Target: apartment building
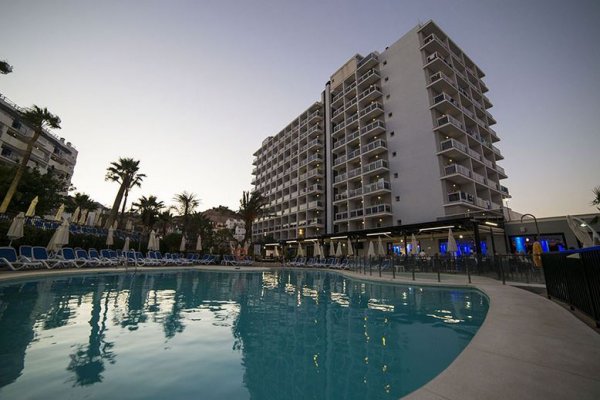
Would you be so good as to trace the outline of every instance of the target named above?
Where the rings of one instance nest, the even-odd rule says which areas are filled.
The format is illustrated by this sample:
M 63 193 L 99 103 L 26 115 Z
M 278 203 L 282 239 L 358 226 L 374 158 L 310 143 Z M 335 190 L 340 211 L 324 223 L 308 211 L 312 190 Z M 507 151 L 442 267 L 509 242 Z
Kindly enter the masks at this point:
M 489 90 L 483 81 L 484 73 L 433 21 L 414 28 L 382 52 L 373 52 L 365 56 L 355 55 L 330 77 L 321 96 L 322 101 L 314 105 L 274 137 L 267 138 L 255 155 L 255 189 L 267 195 L 269 215 L 256 223 L 253 235 L 272 234 L 276 240 L 281 240 L 416 224 L 468 216 L 482 212 L 502 209 L 502 199 L 509 196 L 508 189 L 499 183 L 508 176 L 498 162 L 504 158 L 494 143 L 501 140 L 491 126 L 497 123 L 488 110 L 492 105 L 485 93 Z M 321 116 L 309 126 L 307 117 L 312 114 Z M 306 134 L 314 126 L 312 137 Z
M 38 168 L 42 174 L 52 172 L 70 185 L 78 153 L 71 143 L 60 137 L 48 131 L 44 130 L 33 149 L 28 165 L 31 168 Z M 24 110 L 0 93 L 0 162 L 17 165 L 21 160 L 27 146 L 27 141 L 34 135 L 34 130 L 19 119 L 19 112 Z

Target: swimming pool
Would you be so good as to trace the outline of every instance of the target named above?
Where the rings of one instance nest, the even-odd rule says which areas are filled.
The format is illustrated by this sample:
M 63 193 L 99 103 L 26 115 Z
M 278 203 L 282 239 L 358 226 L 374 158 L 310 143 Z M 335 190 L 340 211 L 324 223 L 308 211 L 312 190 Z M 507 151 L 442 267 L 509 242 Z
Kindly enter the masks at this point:
M 169 399 L 396 399 L 422 386 L 447 367 L 469 342 L 482 323 L 488 310 L 488 299 L 478 290 L 377 284 L 358 281 L 328 272 L 287 270 L 266 272 L 222 272 L 188 271 L 84 276 L 52 277 L 35 281 L 6 283 L 0 286 L 0 399 L 88 398 Z

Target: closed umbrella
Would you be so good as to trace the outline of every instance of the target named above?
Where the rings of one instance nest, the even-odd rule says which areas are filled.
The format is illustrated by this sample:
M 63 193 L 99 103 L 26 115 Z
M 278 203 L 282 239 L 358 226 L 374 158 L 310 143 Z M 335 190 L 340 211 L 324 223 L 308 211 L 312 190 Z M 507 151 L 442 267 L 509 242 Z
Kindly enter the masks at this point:
M 455 239 L 453 235 L 452 229 L 450 227 L 448 235 L 448 239 L 447 252 L 451 254 L 453 254 L 457 252 L 458 250 L 457 244 Z
M 352 244 L 350 238 L 348 238 L 347 249 L 347 255 L 349 256 L 353 256 L 354 254 L 354 252 Z
M 342 249 L 342 245 L 340 241 L 339 243 L 338 241 L 335 255 L 337 258 L 341 258 L 343 255 Z
M 246 254 L 247 256 L 250 246 L 250 240 L 246 240 L 248 241 L 245 241 L 243 246 L 244 250 L 244 254 Z
M 133 227 L 133 224 L 131 220 L 128 220 L 126 224 L 126 229 L 127 231 L 131 231 Z
M 335 246 L 333 242 L 334 241 L 330 241 L 329 249 L 329 253 L 328 254 L 330 257 L 335 255 Z
M 73 213 L 71 217 L 71 222 L 73 223 L 77 223 L 78 219 L 80 215 L 80 209 L 78 206 Z
M 79 220 L 77 223 L 80 225 L 85 225 L 85 224 L 87 220 L 88 211 L 87 209 L 83 209 L 80 216 Z
M 156 245 L 156 235 L 154 230 L 152 230 L 149 236 L 149 239 L 147 247 L 148 250 L 157 250 Z
M 110 247 L 111 246 L 114 244 L 114 230 L 111 226 L 108 230 L 107 238 L 106 241 L 106 245 Z
M 94 226 L 96 218 L 97 213 L 93 211 L 92 211 L 88 213 L 86 223 L 87 226 Z
M 12 246 L 12 241 L 24 237 L 24 222 L 25 216 L 23 212 L 21 212 L 16 216 L 15 216 L 11 224 L 7 233 L 7 237 L 10 239 L 9 246 Z
M 299 244 L 298 251 L 298 257 L 305 257 L 305 254 L 302 244 Z
M 52 236 L 46 248 L 50 251 L 57 251 L 65 245 L 68 244 L 69 238 L 69 223 L 67 219 L 65 219 L 62 224 L 58 227 Z
M 94 218 L 93 226 L 97 227 L 101 226 L 101 220 L 102 214 L 101 212 L 97 212 L 95 215 L 95 220 Z
M 279 258 L 280 256 L 280 255 L 278 247 L 280 246 L 275 246 L 274 251 L 274 256 L 275 258 Z
M 378 239 L 378 246 L 377 250 L 378 254 L 380 257 L 384 257 L 387 255 L 382 242 L 381 236 L 379 236 Z
M 418 243 L 416 238 L 414 234 L 412 234 L 411 237 L 411 252 L 409 253 L 416 255 L 418 254 Z
M 130 243 L 130 238 L 128 237 L 127 236 L 124 243 L 123 252 L 125 252 L 129 251 Z
M 64 203 L 60 205 L 55 215 L 54 220 L 56 221 L 60 221 L 62 220 L 62 216 L 65 208 Z
M 35 215 L 35 209 L 39 199 L 37 195 L 31 202 L 25 214 L 25 217 L 34 217 Z
M 314 244 L 314 249 L 313 253 L 314 257 L 319 257 L 321 256 L 319 250 L 319 244 L 320 243 L 316 242 Z
M 201 235 L 198 235 L 196 246 L 196 251 L 201 251 L 202 249 L 202 240 Z
M 187 241 L 186 240 L 185 235 L 182 235 L 182 237 L 179 249 L 180 252 L 185 252 L 186 248 Z
M 373 241 L 369 241 L 369 243 L 367 255 L 369 257 L 374 257 L 375 255 L 375 253 Z

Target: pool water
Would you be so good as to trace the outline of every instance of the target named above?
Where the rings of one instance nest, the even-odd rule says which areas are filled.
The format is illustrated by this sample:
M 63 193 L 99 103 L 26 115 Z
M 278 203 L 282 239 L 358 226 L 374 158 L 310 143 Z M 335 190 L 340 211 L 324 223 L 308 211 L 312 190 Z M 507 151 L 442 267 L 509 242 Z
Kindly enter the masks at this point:
M 482 323 L 488 310 L 488 299 L 477 290 L 368 283 L 321 271 L 286 271 L 221 273 L 198 271 L 57 277 L 33 281 L 7 283 L 0 286 L 0 399 L 98 399 L 117 398 L 140 399 L 396 399 L 419 388 L 445 369 L 470 341 Z

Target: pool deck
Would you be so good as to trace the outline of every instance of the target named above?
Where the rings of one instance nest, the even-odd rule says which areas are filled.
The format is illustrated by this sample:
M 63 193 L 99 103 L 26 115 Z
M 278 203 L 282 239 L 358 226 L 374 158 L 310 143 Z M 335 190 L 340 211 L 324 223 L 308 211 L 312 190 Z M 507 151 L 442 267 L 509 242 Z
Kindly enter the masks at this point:
M 468 284 L 464 275 L 442 275 L 442 284 L 438 283 L 435 275 L 418 275 L 414 282 L 409 274 L 398 275 L 392 281 L 391 276 L 378 277 L 345 271 L 341 271 L 346 276 L 359 279 L 417 285 L 465 286 L 478 288 L 490 297 L 490 306 L 486 320 L 471 342 L 449 367 L 426 385 L 402 399 L 409 400 L 419 400 L 542 399 L 547 400 L 560 399 L 595 400 L 600 399 L 600 335 L 563 307 L 541 296 L 489 278 L 472 276 L 472 284 Z M 124 272 L 125 267 L 72 270 L 10 272 L 0 271 L 0 281 L 22 278 L 31 278 L 52 274 Z M 178 270 L 194 269 L 216 271 L 268 271 L 277 265 L 270 264 L 263 267 L 259 266 L 238 268 L 217 266 L 179 267 L 154 267 L 138 268 L 137 271 Z

